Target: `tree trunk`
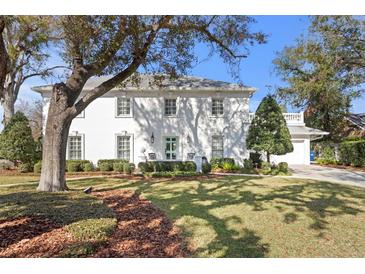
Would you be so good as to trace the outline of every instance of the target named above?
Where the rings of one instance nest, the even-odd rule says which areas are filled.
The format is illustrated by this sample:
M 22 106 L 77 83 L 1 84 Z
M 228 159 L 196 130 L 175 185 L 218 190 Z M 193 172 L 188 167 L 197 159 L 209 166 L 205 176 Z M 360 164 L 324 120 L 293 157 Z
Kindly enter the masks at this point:
M 268 151 L 266 157 L 267 155 L 267 162 L 270 163 L 270 153 Z
M 5 91 L 4 94 L 4 96 L 2 104 L 4 112 L 3 115 L 3 124 L 6 125 L 10 120 L 14 114 L 14 105 L 15 103 L 12 94 L 7 91 Z
M 38 188 L 39 191 L 46 191 L 51 192 L 64 191 L 68 189 L 66 184 L 65 175 L 66 151 L 68 135 L 72 119 L 67 114 L 69 93 L 67 93 L 63 84 L 56 84 L 54 87 L 49 109 L 44 138 L 42 158 L 42 167 L 41 176 Z

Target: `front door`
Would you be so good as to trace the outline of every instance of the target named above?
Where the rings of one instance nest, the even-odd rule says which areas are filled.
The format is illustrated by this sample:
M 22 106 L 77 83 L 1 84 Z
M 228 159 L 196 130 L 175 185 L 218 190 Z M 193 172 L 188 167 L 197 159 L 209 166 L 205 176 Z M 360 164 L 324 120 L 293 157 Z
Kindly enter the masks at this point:
M 177 137 L 165 137 L 165 156 L 166 160 L 176 160 L 177 156 Z

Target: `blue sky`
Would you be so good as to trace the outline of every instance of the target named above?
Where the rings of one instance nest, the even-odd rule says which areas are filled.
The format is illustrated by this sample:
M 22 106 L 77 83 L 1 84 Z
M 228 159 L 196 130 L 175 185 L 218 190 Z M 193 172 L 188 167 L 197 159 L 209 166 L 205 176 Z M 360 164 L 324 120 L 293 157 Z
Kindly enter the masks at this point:
M 245 85 L 256 87 L 258 90 L 253 96 L 250 103 L 250 110 L 255 111 L 261 99 L 270 91 L 269 86 L 273 87 L 283 85 L 282 81 L 276 76 L 273 70 L 272 60 L 275 58 L 276 52 L 280 51 L 286 46 L 294 45 L 296 38 L 305 33 L 309 24 L 308 16 L 255 16 L 257 23 L 252 26 L 252 30 L 260 30 L 269 35 L 267 44 L 261 45 L 257 45 L 251 48 L 248 58 L 243 61 L 241 68 L 241 77 Z M 192 69 L 192 75 L 213 79 L 231 82 L 233 81 L 229 74 L 225 65 L 217 56 L 213 56 L 212 58 L 198 65 Z M 25 100 L 35 100 L 40 98 L 38 94 L 30 90 L 30 86 L 46 84 L 47 83 L 39 79 L 32 79 L 25 83 L 20 93 L 19 98 Z M 364 97 L 353 102 L 352 113 L 365 112 L 365 99 Z M 206 56 L 206 49 L 203 45 L 196 48 L 197 55 L 203 58 Z M 54 65 L 58 65 L 58 59 L 49 60 Z M 297 111 L 289 106 L 288 111 Z M 0 107 L 0 117 L 2 117 L 2 110 Z M 55 82 L 54 78 L 51 82 Z

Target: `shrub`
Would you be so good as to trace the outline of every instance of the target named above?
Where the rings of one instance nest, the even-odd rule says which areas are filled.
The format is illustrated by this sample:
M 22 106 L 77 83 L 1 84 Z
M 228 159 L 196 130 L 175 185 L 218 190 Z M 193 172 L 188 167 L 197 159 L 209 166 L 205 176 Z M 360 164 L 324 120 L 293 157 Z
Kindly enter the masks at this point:
M 33 169 L 34 173 L 41 173 L 42 162 L 40 161 L 35 164 Z
M 99 164 L 99 167 L 100 171 L 105 172 L 112 171 L 113 169 L 113 165 L 109 162 L 103 162 Z
M 251 152 L 249 158 L 253 163 L 254 167 L 261 168 L 261 164 L 262 162 L 261 158 L 261 154 L 257 152 Z
M 151 163 L 153 162 L 141 162 L 139 163 L 138 164 L 138 169 L 143 173 L 149 172 L 153 172 L 153 170 L 154 172 L 153 167 Z
M 132 169 L 131 164 L 127 163 L 123 163 L 123 173 L 127 174 L 131 174 L 132 173 Z
M 365 140 L 362 140 L 358 141 L 349 141 L 343 142 L 341 143 L 339 148 L 340 156 L 340 161 L 345 164 L 354 166 L 358 167 L 365 166 Z
M 209 163 L 203 163 L 202 166 L 202 172 L 203 174 L 207 174 L 211 172 L 212 168 L 211 164 Z
M 196 172 L 197 167 L 195 162 L 191 161 L 187 161 L 183 162 L 183 171 L 192 172 Z
M 230 162 L 224 162 L 223 165 L 223 169 L 226 171 L 233 171 L 235 167 L 235 165 Z
M 113 165 L 113 171 L 119 172 L 123 172 L 123 169 L 124 163 L 118 162 L 114 162 Z M 102 164 L 106 164 L 108 165 L 110 164 L 105 162 Z
M 266 175 L 271 173 L 271 164 L 269 162 L 263 161 L 261 164 L 261 172 Z
M 280 171 L 278 172 L 287 173 L 289 172 L 288 163 L 286 162 L 280 162 L 277 167 L 277 169 Z
M 0 170 L 10 170 L 13 165 L 9 162 L 5 160 L 0 160 Z
M 29 163 L 23 163 L 19 165 L 18 168 L 19 172 L 24 173 L 31 172 L 33 168 L 31 164 Z
M 153 172 L 149 174 L 152 177 L 187 177 L 196 176 L 199 174 L 195 172 L 185 171 L 166 171 L 164 172 Z
M 99 161 L 98 159 L 97 165 L 99 168 L 102 163 L 106 163 L 110 165 L 112 170 L 113 167 L 113 164 L 116 163 L 128 163 L 128 161 L 123 159 L 100 159 Z
M 89 163 L 85 163 L 83 167 L 83 171 L 88 172 L 94 171 L 94 167 L 92 163 L 90 161 Z
M 141 162 L 138 164 L 138 168 L 143 172 L 168 172 L 179 171 L 196 172 L 196 166 L 195 162 L 191 161 L 152 161 L 150 162 Z
M 67 171 L 70 172 L 76 172 L 81 171 L 80 166 L 80 164 L 76 162 L 71 162 L 67 164 Z
M 236 164 L 235 163 L 233 158 L 212 158 L 210 162 L 213 170 L 218 169 L 224 169 L 224 165 L 226 164 L 226 167 L 232 167 Z
M 252 160 L 253 159 L 244 159 L 243 164 L 244 169 L 246 170 L 250 170 L 254 169 L 254 164 Z

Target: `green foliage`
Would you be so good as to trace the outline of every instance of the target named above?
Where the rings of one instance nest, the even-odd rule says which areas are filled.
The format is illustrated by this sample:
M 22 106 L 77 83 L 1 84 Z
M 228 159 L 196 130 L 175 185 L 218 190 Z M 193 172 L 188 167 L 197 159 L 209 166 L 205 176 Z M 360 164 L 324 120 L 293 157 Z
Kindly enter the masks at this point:
M 311 24 L 308 37 L 299 38 L 295 47 L 285 47 L 274 62 L 278 74 L 288 85 L 278 90 L 278 96 L 284 101 L 296 107 L 306 109 L 306 125 L 330 132 L 329 139 L 339 141 L 345 124 L 345 118 L 351 105 L 352 100 L 361 96 L 365 75 L 365 45 L 364 41 L 365 37 L 364 18 L 349 16 L 316 16 L 311 18 Z
M 99 164 L 98 165 L 98 166 L 100 170 L 100 171 L 105 172 L 112 171 L 113 169 L 113 165 L 111 163 L 107 162 L 103 162 Z
M 102 159 L 98 160 L 97 164 L 100 169 L 100 165 L 105 163 L 104 168 L 106 165 L 110 165 L 109 166 L 110 171 L 114 169 L 113 168 L 114 163 L 128 163 L 128 161 L 123 159 Z
M 32 171 L 33 169 L 32 165 L 29 163 L 23 163 L 19 165 L 18 168 L 19 172 L 23 173 L 27 173 Z
M 189 171 L 161 171 L 157 172 L 147 173 L 148 176 L 157 178 L 162 177 L 189 177 L 198 176 L 199 174 L 195 172 Z
M 210 162 L 211 166 L 212 166 L 212 170 L 223 169 L 225 164 L 226 164 L 227 169 L 228 168 L 232 167 L 236 164 L 235 163 L 233 158 L 212 158 Z
M 362 140 L 358 141 L 351 141 L 343 142 L 341 143 L 339 148 L 340 160 L 343 164 L 348 165 L 350 165 L 358 167 L 365 166 L 365 140 Z
M 203 163 L 202 166 L 202 172 L 203 174 L 207 174 L 211 172 L 212 168 L 211 164 L 209 163 Z
M 77 172 L 81 171 L 80 166 L 78 163 L 74 162 L 71 162 L 67 164 L 67 171 L 70 172 Z
M 192 172 L 196 172 L 196 166 L 195 162 L 191 161 L 150 161 L 148 162 L 141 162 L 138 164 L 138 168 L 139 168 L 141 172 L 166 172 L 181 171 Z
M 20 112 L 16 112 L 4 128 L 3 132 L 0 136 L 0 157 L 10 160 L 14 162 L 28 163 L 32 165 L 37 159 L 37 154 L 36 150 L 37 146 L 32 136 L 31 128 L 30 128 L 28 119 L 26 118 L 24 114 Z
M 66 171 L 71 172 L 80 172 L 85 171 L 85 166 L 86 164 L 90 164 L 92 165 L 91 161 L 85 160 L 67 160 L 66 163 Z
M 10 170 L 12 166 L 9 162 L 0 162 L 0 170 Z
M 280 162 L 277 167 L 278 170 L 283 173 L 287 174 L 289 172 L 288 163 L 286 162 Z
M 123 173 L 127 174 L 131 174 L 133 170 L 132 168 L 134 165 L 129 164 L 131 163 L 124 163 L 123 166 Z
M 263 173 L 265 175 L 269 175 L 271 173 L 272 167 L 270 162 L 263 161 L 261 164 L 261 173 Z
M 123 172 L 124 171 L 123 166 L 124 168 L 124 163 L 118 162 L 114 162 L 113 165 L 113 171 L 119 172 Z
M 83 165 L 83 171 L 86 172 L 90 172 L 94 171 L 94 165 L 90 162 L 86 163 Z
M 293 146 L 291 142 L 291 137 L 287 125 L 280 108 L 273 96 L 269 95 L 264 97 L 257 110 L 254 118 L 251 123 L 246 141 L 247 145 L 247 148 L 259 152 L 265 152 L 268 156 L 268 161 L 270 161 L 269 156 L 273 154 L 276 155 L 283 155 L 293 151 Z
M 34 166 L 33 171 L 34 169 L 34 173 L 41 173 L 42 163 L 40 160 L 39 162 L 37 162 Z
M 253 170 L 254 168 L 254 164 L 252 159 L 244 159 L 244 161 L 243 165 L 244 169 L 249 170 Z
M 253 163 L 254 167 L 261 168 L 262 159 L 261 158 L 261 154 L 257 152 L 251 152 L 249 158 Z

